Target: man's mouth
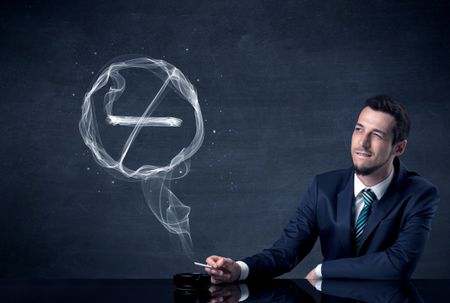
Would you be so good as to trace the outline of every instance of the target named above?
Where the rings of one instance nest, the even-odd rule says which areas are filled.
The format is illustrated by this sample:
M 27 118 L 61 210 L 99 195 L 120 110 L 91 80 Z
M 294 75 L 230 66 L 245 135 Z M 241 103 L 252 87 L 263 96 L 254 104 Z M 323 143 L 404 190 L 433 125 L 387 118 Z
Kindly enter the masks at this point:
M 373 155 L 370 152 L 366 151 L 355 151 L 355 154 L 360 157 L 367 158 L 371 157 Z

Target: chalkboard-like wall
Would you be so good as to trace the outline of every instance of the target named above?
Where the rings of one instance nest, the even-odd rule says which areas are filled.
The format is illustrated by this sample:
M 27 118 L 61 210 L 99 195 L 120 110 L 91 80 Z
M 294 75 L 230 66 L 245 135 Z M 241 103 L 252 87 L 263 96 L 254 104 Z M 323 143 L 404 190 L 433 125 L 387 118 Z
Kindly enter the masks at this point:
M 204 143 L 192 158 L 189 175 L 172 182 L 172 190 L 183 203 L 191 207 L 190 222 L 195 259 L 201 261 L 210 254 L 220 254 L 240 259 L 273 244 L 316 173 L 351 166 L 349 151 L 352 127 L 365 99 L 376 94 L 390 94 L 402 102 L 412 116 L 413 126 L 406 154 L 401 157 L 409 169 L 417 171 L 439 187 L 442 199 L 428 244 L 414 278 L 450 278 L 448 255 L 450 251 L 449 191 L 450 67 L 449 6 L 446 1 L 377 1 L 373 3 L 342 1 L 167 1 L 8 1 L 0 7 L 0 120 L 0 169 L 0 276 L 8 278 L 44 277 L 49 278 L 147 278 L 170 277 L 173 273 L 196 270 L 181 248 L 178 237 L 167 232 L 146 205 L 140 183 L 119 179 L 99 166 L 82 140 L 78 127 L 84 96 L 105 66 L 117 57 L 138 55 L 167 61 L 180 69 L 196 88 L 204 122 Z M 182 115 L 184 124 L 176 130 L 143 128 L 135 143 L 129 165 L 136 167 L 143 164 L 167 163 L 179 149 L 189 143 L 195 131 L 192 110 L 185 101 L 161 102 L 159 115 Z M 129 71 L 134 80 L 127 83 L 127 95 L 117 103 L 117 111 L 134 115 L 148 104 L 153 85 L 149 76 Z M 107 126 L 103 117 L 98 119 L 104 142 L 113 153 L 119 152 L 129 127 Z M 322 259 L 317 246 L 311 255 L 287 276 L 301 278 Z M 102 96 L 98 95 L 98 117 L 102 116 Z

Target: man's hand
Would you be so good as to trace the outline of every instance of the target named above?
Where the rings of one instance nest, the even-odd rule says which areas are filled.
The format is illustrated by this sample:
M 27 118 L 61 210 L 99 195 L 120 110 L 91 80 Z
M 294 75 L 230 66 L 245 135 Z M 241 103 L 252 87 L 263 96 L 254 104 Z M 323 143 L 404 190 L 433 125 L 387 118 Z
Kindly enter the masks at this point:
M 321 290 L 322 289 L 318 289 L 318 280 L 322 280 L 321 279 L 316 273 L 316 268 L 313 268 L 307 275 L 305 278 L 312 286 L 319 290 Z
M 319 278 L 316 273 L 315 270 L 315 268 L 313 269 L 309 272 L 305 278 L 306 279 L 309 281 L 314 280 L 318 280 Z
M 239 278 L 241 270 L 240 266 L 235 262 L 232 259 L 219 256 L 214 256 L 214 255 L 207 258 L 206 261 L 207 264 L 213 268 L 210 269 L 205 267 L 205 271 L 211 276 L 211 283 L 213 284 L 228 283 L 236 282 Z

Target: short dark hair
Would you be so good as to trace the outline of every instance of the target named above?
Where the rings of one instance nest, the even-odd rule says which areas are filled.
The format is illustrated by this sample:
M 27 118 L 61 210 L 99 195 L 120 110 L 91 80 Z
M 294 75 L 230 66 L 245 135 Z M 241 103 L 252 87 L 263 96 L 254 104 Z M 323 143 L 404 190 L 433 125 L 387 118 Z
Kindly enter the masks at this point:
M 411 126 L 410 118 L 406 111 L 399 103 L 389 96 L 385 95 L 378 95 L 370 98 L 366 100 L 365 107 L 368 107 L 376 111 L 380 111 L 389 114 L 395 118 L 396 123 L 393 132 L 394 137 L 393 140 L 393 145 L 408 138 L 409 133 Z

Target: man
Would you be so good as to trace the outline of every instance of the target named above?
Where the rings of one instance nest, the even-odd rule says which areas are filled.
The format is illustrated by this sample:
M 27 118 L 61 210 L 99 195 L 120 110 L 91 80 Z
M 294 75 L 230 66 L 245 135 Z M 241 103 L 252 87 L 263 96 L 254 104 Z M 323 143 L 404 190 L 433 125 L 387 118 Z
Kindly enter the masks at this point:
M 431 183 L 414 172 L 408 171 L 398 158 L 405 151 L 411 122 L 406 112 L 398 103 L 388 96 L 377 96 L 367 100 L 360 114 L 352 135 L 351 152 L 353 167 L 349 169 L 333 171 L 316 176 L 293 217 L 284 230 L 280 238 L 271 248 L 238 262 L 219 256 L 209 256 L 206 261 L 213 269 L 205 269 L 211 275 L 211 282 L 215 284 L 232 282 L 239 280 L 276 277 L 293 269 L 310 251 L 319 237 L 324 261 L 309 272 L 306 278 L 311 280 L 326 278 L 373 279 L 402 279 L 410 277 L 421 255 L 431 227 L 431 221 L 437 209 L 439 201 L 438 190 Z

